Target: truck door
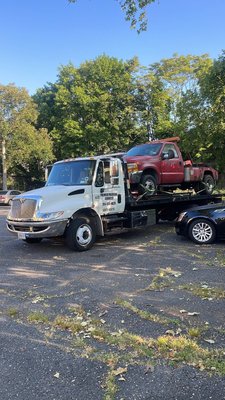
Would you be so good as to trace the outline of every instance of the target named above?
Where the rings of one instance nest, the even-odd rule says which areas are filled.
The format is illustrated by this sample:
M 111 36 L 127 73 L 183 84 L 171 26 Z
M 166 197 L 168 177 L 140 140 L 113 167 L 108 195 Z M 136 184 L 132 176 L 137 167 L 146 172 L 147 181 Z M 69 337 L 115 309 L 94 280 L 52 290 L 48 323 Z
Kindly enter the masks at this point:
M 95 210 L 101 215 L 113 214 L 118 213 L 123 213 L 125 206 L 125 197 L 124 182 L 122 166 L 120 159 L 103 159 L 103 160 L 97 160 L 96 171 L 93 184 L 93 201 Z
M 164 184 L 174 184 L 183 182 L 184 178 L 184 168 L 183 161 L 181 157 L 173 143 L 168 143 L 163 146 L 161 153 L 162 160 L 161 165 L 161 183 Z

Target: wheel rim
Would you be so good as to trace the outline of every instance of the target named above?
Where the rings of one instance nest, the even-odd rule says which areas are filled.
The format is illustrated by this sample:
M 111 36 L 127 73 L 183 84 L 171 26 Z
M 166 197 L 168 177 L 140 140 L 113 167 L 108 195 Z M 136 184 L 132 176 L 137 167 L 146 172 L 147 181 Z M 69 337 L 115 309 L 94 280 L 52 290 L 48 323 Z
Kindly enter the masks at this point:
M 76 234 L 77 242 L 82 246 L 86 246 L 91 242 L 92 238 L 92 231 L 90 227 L 91 226 L 85 225 L 81 225 L 78 229 Z
M 209 179 L 206 183 L 207 188 L 209 192 L 212 192 L 214 188 L 214 185 L 212 181 L 210 180 Z
M 212 238 L 213 232 L 212 228 L 211 227 L 208 223 L 202 222 L 200 222 L 193 226 L 192 232 L 193 236 L 196 241 L 201 242 L 203 243 L 208 241 Z
M 155 185 L 153 181 L 152 180 L 148 180 L 146 181 L 144 186 L 148 193 L 154 193 L 155 189 Z

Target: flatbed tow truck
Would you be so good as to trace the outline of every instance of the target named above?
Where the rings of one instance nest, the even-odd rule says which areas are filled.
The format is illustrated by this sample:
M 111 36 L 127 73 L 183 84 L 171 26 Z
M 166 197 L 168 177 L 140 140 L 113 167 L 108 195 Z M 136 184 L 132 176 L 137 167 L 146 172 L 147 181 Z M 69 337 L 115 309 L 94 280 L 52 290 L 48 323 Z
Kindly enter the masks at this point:
M 109 230 L 116 228 L 132 228 L 153 225 L 160 219 L 167 220 L 174 220 L 179 213 L 188 208 L 211 203 L 219 203 L 223 200 L 221 195 L 209 195 L 186 193 L 167 193 L 150 196 L 146 193 L 141 195 L 131 192 L 127 166 L 123 159 L 117 155 L 105 155 L 92 157 L 69 159 L 56 162 L 53 166 L 45 186 L 41 188 L 24 193 L 14 198 L 6 221 L 8 230 L 17 235 L 18 239 L 22 239 L 28 243 L 39 243 L 44 238 L 63 237 L 70 249 L 80 251 L 89 250 L 93 245 L 97 236 L 103 236 Z

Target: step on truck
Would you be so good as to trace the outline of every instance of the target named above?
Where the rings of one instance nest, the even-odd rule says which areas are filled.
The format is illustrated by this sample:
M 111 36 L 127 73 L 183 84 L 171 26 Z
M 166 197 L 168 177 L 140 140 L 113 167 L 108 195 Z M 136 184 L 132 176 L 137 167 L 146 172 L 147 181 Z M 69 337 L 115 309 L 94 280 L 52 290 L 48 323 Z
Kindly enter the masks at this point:
M 113 155 L 106 155 L 93 157 L 71 159 L 55 162 L 44 187 L 26 192 L 14 198 L 6 221 L 8 230 L 27 243 L 38 243 L 45 238 L 63 237 L 70 249 L 81 251 L 90 249 L 98 236 L 103 236 L 109 230 L 116 228 L 132 228 L 151 225 L 155 224 L 159 218 L 172 220 L 183 210 L 192 206 L 201 205 L 221 201 L 221 197 L 209 195 L 201 196 L 188 193 L 178 194 L 148 196 L 133 194 L 130 189 L 127 166 L 121 157 Z

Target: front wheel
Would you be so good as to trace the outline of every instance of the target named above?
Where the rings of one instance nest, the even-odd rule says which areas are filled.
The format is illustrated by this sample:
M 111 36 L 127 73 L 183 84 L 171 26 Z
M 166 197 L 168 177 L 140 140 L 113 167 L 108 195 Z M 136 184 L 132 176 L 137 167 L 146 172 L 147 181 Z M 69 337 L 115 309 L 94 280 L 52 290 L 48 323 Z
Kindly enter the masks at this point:
M 85 251 L 90 249 L 93 245 L 95 241 L 96 237 L 96 234 L 90 221 L 86 218 L 82 217 L 71 221 L 67 229 L 66 234 L 66 242 L 68 246 L 71 250 L 81 251 Z
M 188 232 L 189 238 L 194 242 L 198 244 L 209 244 L 214 242 L 216 237 L 216 231 L 215 227 L 213 223 L 207 220 L 198 218 L 191 223 Z
M 157 186 L 155 178 L 151 175 L 143 175 L 141 180 L 140 187 L 140 191 L 143 195 L 144 192 L 146 195 L 147 196 L 151 196 L 155 194 L 157 190 Z
M 203 177 L 203 181 L 200 183 L 201 193 L 204 194 L 212 194 L 215 187 L 215 181 L 213 177 L 211 175 L 207 174 Z

